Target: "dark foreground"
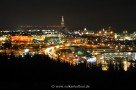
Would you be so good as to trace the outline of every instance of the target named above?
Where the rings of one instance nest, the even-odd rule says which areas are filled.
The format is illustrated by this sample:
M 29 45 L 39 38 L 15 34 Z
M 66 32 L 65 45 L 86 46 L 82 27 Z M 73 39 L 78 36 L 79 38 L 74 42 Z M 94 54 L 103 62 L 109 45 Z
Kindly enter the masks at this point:
M 32 90 L 35 89 L 40 90 L 44 90 L 47 88 L 99 88 L 101 89 L 106 88 L 108 89 L 109 87 L 113 89 L 113 88 L 118 89 L 127 88 L 125 87 L 130 88 L 135 87 L 136 79 L 136 70 L 135 68 L 131 68 L 126 72 L 122 70 L 116 71 L 111 69 L 111 70 L 107 72 L 103 72 L 99 67 L 92 67 L 92 69 L 88 69 L 84 64 L 82 64 L 78 66 L 70 66 L 70 65 L 66 63 L 62 63 L 58 61 L 57 62 L 49 59 L 48 56 L 36 55 L 32 57 L 28 56 L 30 55 L 24 57 L 24 58 L 19 57 L 17 58 L 13 56 L 7 56 L 2 54 L 1 56 L 0 54 L 0 89 L 24 89 L 24 90 L 28 89 Z

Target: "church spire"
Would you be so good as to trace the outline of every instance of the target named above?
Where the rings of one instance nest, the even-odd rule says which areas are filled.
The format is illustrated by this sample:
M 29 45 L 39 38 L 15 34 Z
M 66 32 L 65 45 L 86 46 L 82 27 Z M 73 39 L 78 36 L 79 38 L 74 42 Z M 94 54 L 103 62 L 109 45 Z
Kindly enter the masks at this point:
M 61 22 L 61 27 L 65 27 L 64 22 L 64 17 L 62 15 Z

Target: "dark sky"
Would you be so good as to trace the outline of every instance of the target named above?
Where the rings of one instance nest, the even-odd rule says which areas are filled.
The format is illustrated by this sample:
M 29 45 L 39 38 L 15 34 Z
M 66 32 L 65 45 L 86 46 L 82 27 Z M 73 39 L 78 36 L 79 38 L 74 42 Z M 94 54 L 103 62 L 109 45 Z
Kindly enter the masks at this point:
M 66 26 L 71 27 L 86 27 L 90 29 L 101 29 L 103 26 L 104 28 L 110 26 L 118 30 L 129 29 L 127 30 L 132 31 L 136 30 L 136 4 L 134 1 L 136 0 L 127 0 L 129 1 L 123 0 L 0 0 L 0 25 L 11 25 L 15 26 L 20 25 L 60 25 L 60 22 L 61 16 L 64 16 Z

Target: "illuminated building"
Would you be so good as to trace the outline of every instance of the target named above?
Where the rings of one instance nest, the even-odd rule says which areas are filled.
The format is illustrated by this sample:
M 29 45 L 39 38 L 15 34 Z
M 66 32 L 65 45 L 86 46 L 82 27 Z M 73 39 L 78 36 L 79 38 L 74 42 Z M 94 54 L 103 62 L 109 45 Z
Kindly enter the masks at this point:
M 0 42 L 3 42 L 8 39 L 7 36 L 1 36 L 0 38 Z
M 115 37 L 117 38 L 114 38 L 122 41 L 127 40 L 135 40 L 136 33 L 135 35 L 135 33 L 129 34 L 128 35 L 128 31 L 124 30 L 126 31 L 122 31 L 124 32 L 119 35 Z
M 59 34 L 63 34 L 68 35 L 69 30 L 68 29 L 65 25 L 64 21 L 64 17 L 62 15 L 61 19 L 61 23 L 59 31 Z
M 85 27 L 82 33 L 82 35 L 88 34 L 88 31 Z
M 103 29 L 97 32 L 99 33 L 96 33 L 96 36 L 108 36 L 106 37 L 114 38 L 114 34 L 116 34 L 111 30 L 107 30 Z
M 62 28 L 65 27 L 64 21 L 64 17 L 62 16 L 61 22 L 61 26 Z
M 25 36 L 17 35 L 15 36 L 11 36 L 11 42 L 16 43 L 31 43 L 33 41 L 33 37 L 31 36 Z

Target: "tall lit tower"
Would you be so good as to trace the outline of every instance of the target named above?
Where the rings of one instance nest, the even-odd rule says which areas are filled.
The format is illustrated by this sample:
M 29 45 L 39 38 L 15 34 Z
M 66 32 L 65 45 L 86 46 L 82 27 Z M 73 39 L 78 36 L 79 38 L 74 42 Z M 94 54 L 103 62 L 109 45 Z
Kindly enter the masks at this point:
M 61 23 L 61 27 L 65 27 L 64 22 L 64 17 L 62 15 Z
M 69 30 L 68 31 L 67 27 L 65 27 L 64 21 L 64 17 L 62 15 L 61 21 L 60 30 L 59 31 L 64 34 L 68 34 Z

